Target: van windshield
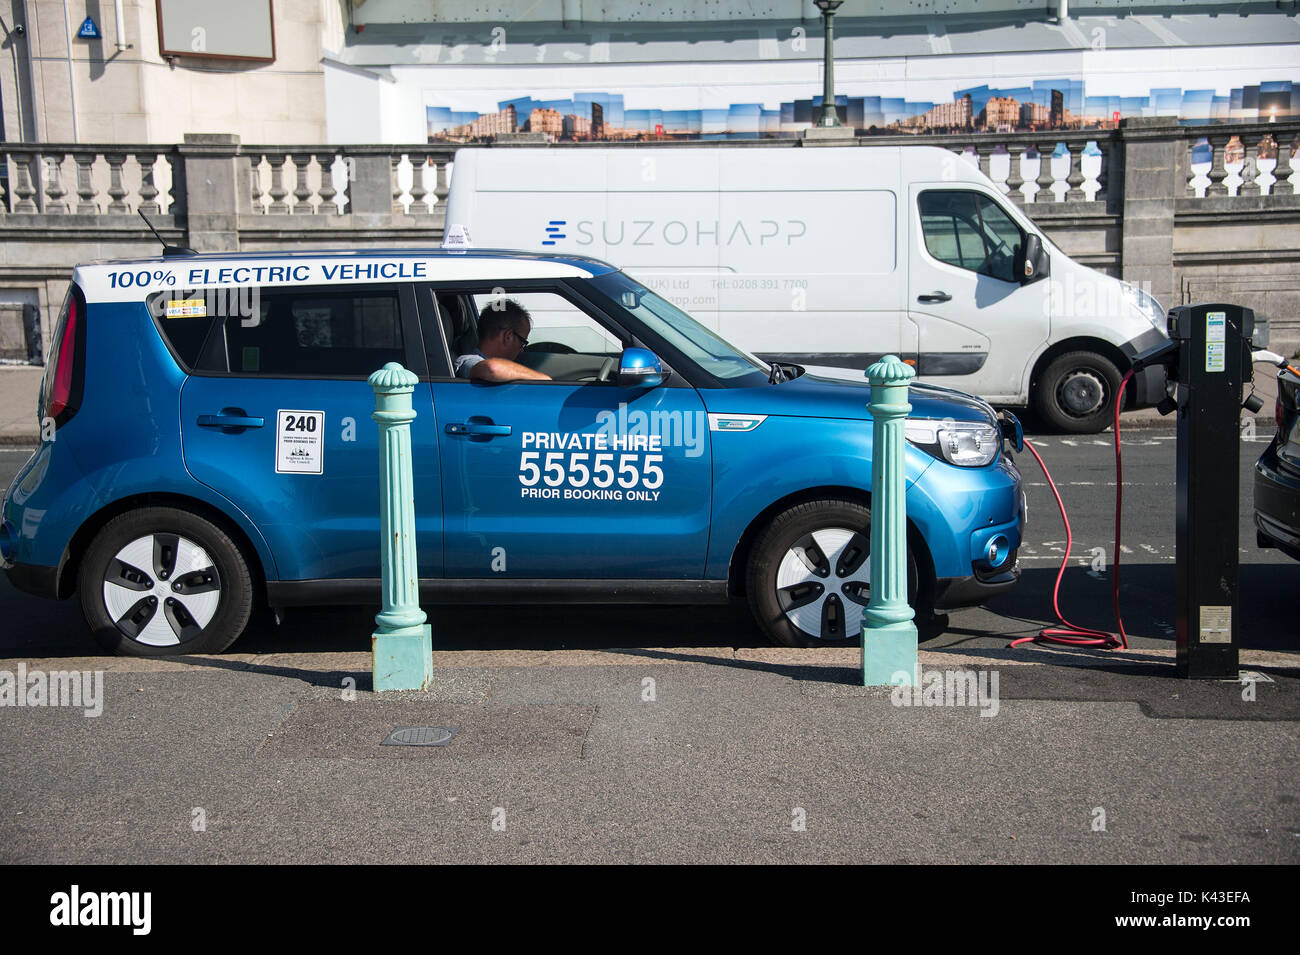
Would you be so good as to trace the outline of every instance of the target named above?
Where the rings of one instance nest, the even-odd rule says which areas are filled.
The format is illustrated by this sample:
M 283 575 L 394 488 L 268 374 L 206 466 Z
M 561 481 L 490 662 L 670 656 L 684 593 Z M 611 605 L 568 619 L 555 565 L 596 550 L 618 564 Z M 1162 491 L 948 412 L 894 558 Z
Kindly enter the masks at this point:
M 770 373 L 770 366 L 726 341 L 665 299 L 621 272 L 613 272 L 594 278 L 591 284 L 634 316 L 648 329 L 662 338 L 707 373 L 720 380 L 736 385 L 744 377 L 762 375 L 765 379 Z

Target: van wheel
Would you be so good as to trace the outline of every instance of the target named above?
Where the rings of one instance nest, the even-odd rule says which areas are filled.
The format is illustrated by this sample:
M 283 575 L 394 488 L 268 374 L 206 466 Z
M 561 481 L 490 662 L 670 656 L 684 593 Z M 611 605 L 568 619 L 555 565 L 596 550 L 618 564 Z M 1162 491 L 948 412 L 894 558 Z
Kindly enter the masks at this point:
M 83 614 L 97 641 L 109 651 L 133 656 L 162 656 L 193 653 L 218 653 L 229 647 L 243 633 L 252 609 L 252 583 L 247 565 L 237 546 L 224 531 L 205 519 L 179 509 L 154 507 L 129 512 L 111 520 L 94 538 L 82 560 L 78 583 Z
M 791 647 L 843 646 L 859 644 L 863 611 L 870 600 L 870 510 L 854 501 L 829 498 L 797 505 L 777 516 L 757 540 L 751 552 L 747 581 L 748 600 L 758 623 L 774 642 Z M 908 550 L 908 600 L 915 606 L 917 579 L 915 556 Z
M 1093 352 L 1077 351 L 1063 354 L 1052 360 L 1040 374 L 1034 396 L 1035 408 L 1049 425 L 1061 431 L 1080 434 L 1100 433 L 1113 422 L 1116 398 L 1121 380 L 1120 372 L 1110 360 Z

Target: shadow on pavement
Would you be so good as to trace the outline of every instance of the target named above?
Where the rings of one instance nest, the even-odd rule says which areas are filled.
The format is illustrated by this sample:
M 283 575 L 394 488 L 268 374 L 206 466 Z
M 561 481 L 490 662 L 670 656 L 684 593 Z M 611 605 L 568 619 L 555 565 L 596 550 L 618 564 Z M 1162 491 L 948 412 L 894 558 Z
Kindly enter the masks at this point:
M 1242 563 L 1239 573 L 1240 642 L 1243 649 L 1300 651 L 1300 621 L 1295 614 L 1295 603 L 1284 598 L 1300 586 L 1300 562 L 1289 561 L 1273 563 Z M 1127 634 L 1144 647 L 1173 647 L 1175 643 L 1176 571 L 1174 562 L 1121 565 L 1120 608 Z M 983 610 L 1006 621 L 1008 628 L 1034 633 L 1042 626 L 1056 626 L 1052 608 L 1052 593 L 1057 567 L 1025 569 L 1018 587 L 989 601 Z M 1062 582 L 1060 608 L 1067 619 L 1077 626 L 1115 631 L 1111 575 L 1093 577 L 1083 565 L 1068 568 Z M 946 637 L 926 645 L 928 649 L 936 649 L 950 637 L 962 634 L 960 617 L 956 615 Z
M 433 622 L 437 650 L 518 650 L 704 647 L 759 648 L 770 646 L 742 602 L 724 606 L 605 605 L 601 606 L 427 607 Z M 953 612 L 936 636 L 934 627 L 921 624 L 923 650 L 1004 648 L 1010 640 L 1056 624 L 1051 608 L 1056 567 L 1027 568 L 1018 586 L 981 607 Z M 0 574 L 0 658 L 44 656 L 94 656 L 102 653 L 85 628 L 76 599 L 59 602 L 42 600 L 19 593 Z M 368 652 L 376 608 L 340 607 L 291 609 L 278 627 L 267 612 L 257 613 L 233 653 Z M 1244 563 L 1239 571 L 1242 648 L 1300 652 L 1300 623 L 1287 596 L 1300 584 L 1300 562 Z M 1121 602 L 1126 628 L 1135 647 L 1174 647 L 1175 569 L 1172 563 L 1123 565 Z M 1110 576 L 1093 577 L 1083 565 L 1068 568 L 1062 585 L 1061 608 L 1072 624 L 1113 631 Z

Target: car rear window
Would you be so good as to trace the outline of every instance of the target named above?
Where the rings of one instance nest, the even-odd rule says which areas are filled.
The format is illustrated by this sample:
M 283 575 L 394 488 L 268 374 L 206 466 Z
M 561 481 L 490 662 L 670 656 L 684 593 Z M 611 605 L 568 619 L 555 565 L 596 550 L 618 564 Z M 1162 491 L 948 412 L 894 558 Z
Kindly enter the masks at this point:
M 178 358 L 193 371 L 244 376 L 364 378 L 389 361 L 401 362 L 406 358 L 398 293 L 393 288 L 244 288 L 210 289 L 188 294 L 193 297 L 179 299 L 176 292 L 162 293 L 168 300 L 150 304 L 161 329 Z
M 147 306 L 157 322 L 160 332 L 183 367 L 188 371 L 195 366 L 213 324 L 216 308 L 210 308 L 202 292 L 178 292 L 168 290 L 151 295 L 147 301 Z

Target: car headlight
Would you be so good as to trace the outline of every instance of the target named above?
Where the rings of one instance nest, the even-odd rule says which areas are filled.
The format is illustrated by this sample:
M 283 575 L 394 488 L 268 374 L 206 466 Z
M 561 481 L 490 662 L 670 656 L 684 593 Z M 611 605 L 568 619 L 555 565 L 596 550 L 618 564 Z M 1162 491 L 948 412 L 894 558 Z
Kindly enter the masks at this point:
M 1163 333 L 1166 329 L 1166 313 L 1156 298 L 1138 286 L 1126 282 L 1121 284 L 1126 300 L 1135 308 L 1144 314 L 1154 327 Z
M 979 467 L 989 464 L 997 457 L 1001 442 L 1000 430 L 988 423 L 925 419 L 907 419 L 905 426 L 905 437 L 914 445 L 932 455 L 954 465 L 966 467 Z

